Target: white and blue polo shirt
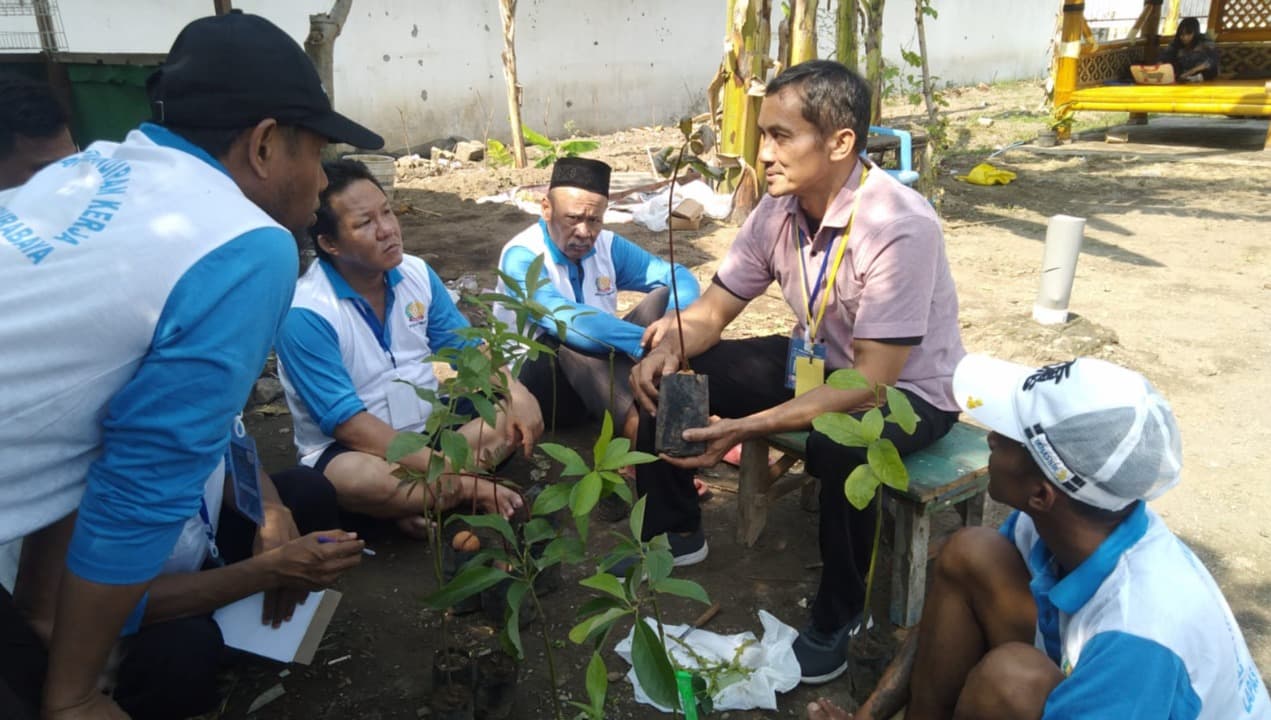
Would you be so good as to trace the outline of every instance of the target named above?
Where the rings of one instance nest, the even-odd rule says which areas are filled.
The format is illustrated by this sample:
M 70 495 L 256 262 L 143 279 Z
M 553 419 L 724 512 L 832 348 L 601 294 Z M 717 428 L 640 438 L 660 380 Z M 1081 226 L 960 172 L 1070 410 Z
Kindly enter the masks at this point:
M 533 299 L 553 312 L 552 317 L 536 318 L 539 333 L 557 334 L 557 319 L 567 324 L 567 337 L 558 339 L 573 349 L 590 353 L 607 353 L 613 347 L 634 358 L 643 356 L 641 344 L 644 328 L 616 317 L 618 291 L 647 292 L 670 285 L 674 273 L 681 310 L 700 297 L 700 287 L 695 277 L 682 265 L 675 265 L 652 254 L 625 238 L 608 231 L 600 232 L 591 251 L 578 262 L 570 261 L 551 239 L 545 222 L 541 220 L 517 235 L 504 246 L 498 267 L 522 289 L 530 266 L 539 255 L 544 256 L 544 273 L 549 282 L 539 289 Z M 504 308 L 496 307 L 496 315 L 511 327 L 515 327 L 514 316 Z M 501 277 L 495 291 L 507 295 L 509 290 Z
M 1148 718 L 1167 720 L 1271 720 L 1271 701 L 1235 620 L 1221 592 L 1204 566 L 1142 501 L 1089 558 L 1062 578 L 1056 576 L 1057 564 L 1027 514 L 1013 513 L 1001 529 L 1024 557 L 1033 579 L 1029 585 L 1038 607 L 1037 644 L 1068 676 L 1049 695 L 1043 716 L 1046 720 L 1073 718 L 1101 719 Z
M 428 360 L 440 348 L 457 348 L 469 343 L 454 331 L 470 326 L 449 296 L 439 276 L 421 259 L 407 255 L 399 266 L 385 273 L 386 295 L 385 321 L 381 324 L 369 305 L 326 260 L 316 260 L 297 284 L 296 293 L 277 343 L 281 377 L 293 419 L 295 440 L 302 465 L 313 466 L 334 439 L 334 429 L 364 410 L 401 431 L 422 431 L 431 407 L 416 397 L 408 415 L 394 419 L 390 410 L 392 393 L 410 389 L 396 380 L 436 391 L 438 383 Z
M 41 529 L 79 508 L 67 562 L 71 571 L 90 582 L 133 585 L 157 575 L 188 519 L 196 515 L 209 476 L 220 480 L 232 419 L 242 408 L 272 344 L 293 293 L 298 261 L 294 237 L 244 196 L 222 165 L 199 149 L 162 127 L 144 124 L 121 143 L 100 142 L 41 171 L 25 185 L 0 194 L 0 348 L 0 543 Z

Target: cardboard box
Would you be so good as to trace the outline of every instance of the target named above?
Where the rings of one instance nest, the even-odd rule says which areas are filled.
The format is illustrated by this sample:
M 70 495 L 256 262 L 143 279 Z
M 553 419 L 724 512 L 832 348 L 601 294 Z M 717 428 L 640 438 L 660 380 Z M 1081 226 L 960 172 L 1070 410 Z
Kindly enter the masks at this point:
M 703 206 L 697 201 L 690 199 L 685 199 L 677 205 L 671 216 L 671 230 L 696 230 L 700 228 L 704 210 Z

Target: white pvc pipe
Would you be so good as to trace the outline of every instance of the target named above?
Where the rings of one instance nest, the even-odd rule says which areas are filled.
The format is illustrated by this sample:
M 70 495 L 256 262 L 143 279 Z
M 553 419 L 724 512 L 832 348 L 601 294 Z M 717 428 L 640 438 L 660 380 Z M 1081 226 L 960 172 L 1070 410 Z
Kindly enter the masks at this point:
M 1085 219 L 1057 214 L 1050 219 L 1047 230 L 1039 291 L 1033 309 L 1033 319 L 1042 324 L 1061 324 L 1067 322 L 1069 304 L 1077 262 L 1082 243 Z

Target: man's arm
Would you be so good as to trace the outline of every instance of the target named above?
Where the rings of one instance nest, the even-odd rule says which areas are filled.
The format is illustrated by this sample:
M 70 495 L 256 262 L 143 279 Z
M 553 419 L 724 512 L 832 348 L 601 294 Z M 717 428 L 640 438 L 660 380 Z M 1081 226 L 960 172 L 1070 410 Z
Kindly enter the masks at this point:
M 617 286 L 619 290 L 647 292 L 663 287 L 671 288 L 674 277 L 679 302 L 678 307 L 682 309 L 692 304 L 701 294 L 700 285 L 691 272 L 682 265 L 668 262 L 621 236 L 615 235 L 611 247 L 611 255 L 615 266 Z M 673 297 L 668 305 L 667 312 L 676 307 Z
M 103 426 L 103 452 L 90 468 L 58 595 L 45 694 L 45 713 L 51 716 L 96 703 L 96 679 L 127 618 L 169 554 L 185 522 L 197 511 L 206 479 L 223 457 L 231 418 L 241 408 L 263 363 L 294 289 L 297 261 L 293 237 L 279 228 L 263 228 L 242 235 L 205 256 L 186 271 L 169 296 L 158 321 L 151 346 L 132 379 L 111 400 Z
M 563 322 L 567 328 L 566 337 L 558 339 L 569 347 L 587 353 L 605 353 L 614 348 L 635 358 L 643 353 L 640 341 L 644 329 L 601 310 L 566 297 L 550 282 L 545 282 L 535 293 L 532 299 L 549 310 L 551 315 L 531 319 L 542 329 L 553 336 L 557 335 L 557 321 Z M 523 290 L 530 265 L 537 256 L 527 248 L 513 248 L 506 253 L 501 268 Z M 545 262 L 551 262 L 550 256 Z
M 647 350 L 645 356 L 631 371 L 631 386 L 636 402 L 650 413 L 656 413 L 658 386 L 662 377 L 677 372 L 687 360 L 699 355 L 719 342 L 723 330 L 749 304 L 717 284 L 712 284 L 698 301 L 680 312 L 678 321 L 672 314 L 657 321 L 644 330 L 642 341 Z M 681 327 L 683 331 L 683 348 L 681 344 Z
M 208 614 L 231 603 L 256 593 L 282 589 L 294 590 L 303 594 L 328 587 L 343 573 L 361 562 L 364 543 L 353 533 L 333 529 L 308 534 L 242 561 L 207 571 L 161 575 L 150 586 L 143 625 L 186 617 Z M 275 628 L 281 624 L 281 617 L 271 622 Z

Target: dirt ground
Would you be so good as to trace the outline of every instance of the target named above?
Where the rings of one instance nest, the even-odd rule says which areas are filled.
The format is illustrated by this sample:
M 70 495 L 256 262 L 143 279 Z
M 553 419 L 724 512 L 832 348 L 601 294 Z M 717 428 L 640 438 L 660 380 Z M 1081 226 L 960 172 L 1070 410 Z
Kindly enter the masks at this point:
M 1248 406 L 1270 394 L 1271 220 L 1271 153 L 1260 152 L 1267 123 L 1248 120 L 1153 118 L 1150 126 L 1130 126 L 1130 144 L 1105 144 L 1102 128 L 1125 115 L 1083 115 L 1079 142 L 1050 150 L 1021 146 L 994 157 L 993 164 L 1019 174 L 1007 187 L 977 187 L 953 179 L 999 148 L 1033 136 L 1043 127 L 1038 88 L 1023 84 L 950 91 L 950 135 L 956 142 L 939 171 L 939 205 L 960 297 L 963 338 L 968 349 L 1033 363 L 1093 354 L 1140 369 L 1171 399 L 1184 433 L 1185 480 L 1154 506 L 1203 559 L 1225 591 L 1265 678 L 1271 671 L 1271 488 L 1263 477 L 1271 420 Z M 272 663 L 251 660 L 225 678 L 230 691 L 221 717 L 241 717 L 260 694 L 279 683 L 287 692 L 252 715 L 261 718 L 427 718 L 432 653 L 440 620 L 419 601 L 433 588 L 429 548 L 377 527 L 362 533 L 379 553 L 339 583 L 345 597 L 312 666 L 284 669 Z M 724 608 L 707 628 L 719 632 L 758 630 L 761 607 L 798 628 L 817 579 L 815 523 L 790 495 L 778 504 L 758 545 L 749 551 L 733 542 L 735 472 L 722 465 L 709 474 L 716 491 L 705 507 L 712 554 L 708 562 L 676 574 L 699 581 Z M 488 169 L 478 164 L 410 183 L 397 194 L 408 249 L 428 260 L 445 280 L 473 272 L 488 287 L 501 245 L 534 219 L 509 206 L 472 202 L 513 185 L 546 181 L 547 170 Z M 1048 216 L 1063 212 L 1088 221 L 1071 304 L 1076 320 L 1058 329 L 1045 329 L 1030 321 Z M 851 677 L 818 689 L 799 688 L 781 697 L 778 712 L 725 712 L 734 719 L 800 715 L 805 702 L 823 693 L 851 708 L 869 692 L 898 634 L 885 622 L 855 648 Z M 583 670 L 589 654 L 564 639 L 585 594 L 571 583 L 584 576 L 582 569 L 568 569 L 562 589 L 544 599 L 550 637 L 564 677 L 561 695 L 584 700 Z M 526 652 L 516 718 L 546 718 L 552 714 L 540 622 L 524 630 Z M 641 128 L 601 138 L 600 156 L 621 171 L 646 170 L 645 147 L 674 139 L 671 129 Z M 709 223 L 700 231 L 682 233 L 679 259 L 707 282 L 737 229 Z M 746 335 L 787 330 L 791 315 L 773 288 L 742 315 L 731 332 Z M 290 419 L 260 413 L 252 421 L 270 468 L 291 463 Z M 616 678 L 610 687 L 609 718 L 658 717 L 656 711 L 632 703 L 630 685 Z M 466 615 L 452 623 L 459 637 L 494 647 L 495 627 Z M 655 252 L 666 253 L 664 236 L 628 224 L 612 228 Z M 669 622 L 687 622 L 700 611 L 686 602 L 663 608 Z M 506 472 L 523 482 L 531 465 L 519 459 Z M 627 669 L 619 657 L 605 653 L 611 677 Z M 560 439 L 589 446 L 587 431 L 579 431 Z M 887 117 L 902 120 L 913 108 L 891 107 Z M 594 524 L 602 548 L 607 524 Z

